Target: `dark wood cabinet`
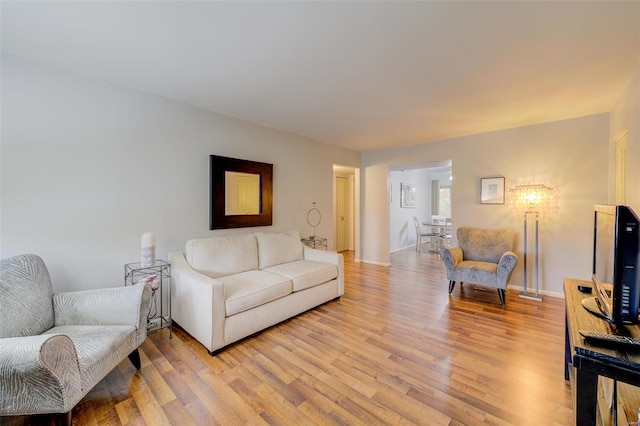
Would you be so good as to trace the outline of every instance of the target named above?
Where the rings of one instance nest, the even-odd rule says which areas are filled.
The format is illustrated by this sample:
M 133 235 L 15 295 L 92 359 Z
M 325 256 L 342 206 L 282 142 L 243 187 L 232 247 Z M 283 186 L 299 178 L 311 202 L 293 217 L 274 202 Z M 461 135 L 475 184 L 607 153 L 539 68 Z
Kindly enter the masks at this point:
M 573 394 L 575 424 L 581 426 L 601 424 L 606 425 L 613 425 L 616 416 L 618 425 L 636 425 L 638 421 L 638 411 L 640 404 L 640 347 L 629 350 L 623 347 L 591 345 L 579 334 L 580 330 L 593 331 L 600 333 L 616 333 L 615 327 L 603 319 L 587 311 L 582 305 L 582 300 L 595 294 L 580 292 L 578 286 L 591 286 L 591 282 L 567 278 L 564 282 L 564 289 L 566 309 L 565 358 L 565 379 L 570 380 Z M 640 325 L 625 326 L 625 331 L 632 337 L 640 338 Z

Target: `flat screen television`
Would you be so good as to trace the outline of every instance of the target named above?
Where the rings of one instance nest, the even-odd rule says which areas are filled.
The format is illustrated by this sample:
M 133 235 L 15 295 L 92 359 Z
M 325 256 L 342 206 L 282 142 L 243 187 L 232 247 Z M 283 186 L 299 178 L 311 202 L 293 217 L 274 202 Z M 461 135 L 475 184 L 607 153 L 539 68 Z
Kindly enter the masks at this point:
M 638 324 L 640 290 L 640 253 L 639 249 L 640 233 L 640 221 L 636 215 L 630 207 L 621 205 L 594 205 L 594 212 L 593 269 L 592 280 L 596 298 L 583 299 L 583 305 L 590 311 L 615 324 Z

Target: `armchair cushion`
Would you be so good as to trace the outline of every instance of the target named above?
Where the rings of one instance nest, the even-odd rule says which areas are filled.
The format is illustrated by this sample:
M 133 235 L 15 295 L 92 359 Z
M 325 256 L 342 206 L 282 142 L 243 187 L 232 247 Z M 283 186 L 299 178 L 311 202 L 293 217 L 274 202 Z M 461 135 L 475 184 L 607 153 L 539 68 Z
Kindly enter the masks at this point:
M 498 263 L 504 253 L 513 249 L 514 239 L 515 235 L 513 229 L 484 229 L 468 227 L 460 227 L 457 232 L 458 242 L 463 251 L 465 260 L 471 260 Z
M 456 268 L 456 277 L 458 281 L 474 283 L 485 283 L 495 285 L 497 276 L 496 273 L 498 264 L 489 262 L 475 261 L 461 261 Z
M 40 334 L 54 326 L 54 314 L 52 300 L 52 288 L 49 273 L 41 258 L 34 256 L 18 256 L 7 259 L 0 260 L 0 268 L 2 272 L 2 277 L 0 281 L 0 338 L 36 335 Z M 29 292 L 24 291 L 24 281 L 29 281 Z
M 90 390 L 118 364 L 131 353 L 130 348 L 136 347 L 136 328 L 132 326 L 67 325 L 53 328 L 43 334 L 57 334 L 66 336 L 70 338 L 77 354 L 77 360 L 81 379 L 82 389 Z

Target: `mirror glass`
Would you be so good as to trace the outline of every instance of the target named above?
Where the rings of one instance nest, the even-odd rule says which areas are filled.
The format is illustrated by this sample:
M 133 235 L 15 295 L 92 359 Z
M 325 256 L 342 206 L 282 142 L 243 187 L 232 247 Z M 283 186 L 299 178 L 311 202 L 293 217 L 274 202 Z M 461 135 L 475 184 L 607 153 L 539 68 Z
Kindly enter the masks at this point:
M 255 215 L 260 214 L 260 174 L 225 171 L 225 216 L 238 215 Z

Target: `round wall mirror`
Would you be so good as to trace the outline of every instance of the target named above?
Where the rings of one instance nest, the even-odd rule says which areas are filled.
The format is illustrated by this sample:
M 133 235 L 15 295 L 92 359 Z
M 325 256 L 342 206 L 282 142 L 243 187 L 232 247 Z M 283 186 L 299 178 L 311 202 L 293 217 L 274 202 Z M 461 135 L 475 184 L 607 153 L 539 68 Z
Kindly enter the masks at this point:
M 308 211 L 307 216 L 307 222 L 314 230 L 314 238 L 315 236 L 315 228 L 320 224 L 321 220 L 321 214 L 319 210 L 315 207 L 316 203 L 317 202 L 313 202 L 313 207 Z

